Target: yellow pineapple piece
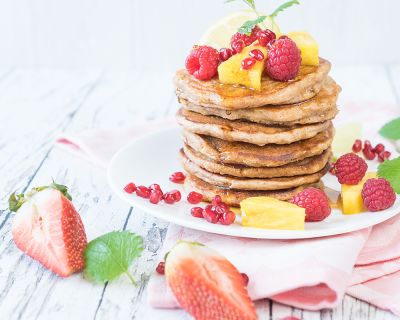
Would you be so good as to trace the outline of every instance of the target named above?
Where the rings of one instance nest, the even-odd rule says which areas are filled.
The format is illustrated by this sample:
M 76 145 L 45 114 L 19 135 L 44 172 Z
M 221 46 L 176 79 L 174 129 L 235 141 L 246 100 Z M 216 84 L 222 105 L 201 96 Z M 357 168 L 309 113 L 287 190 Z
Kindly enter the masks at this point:
M 314 39 L 308 32 L 303 32 L 299 31 L 297 32 L 291 32 L 286 35 L 295 42 L 301 52 L 302 61 L 301 65 L 308 65 L 319 66 L 319 45 Z
M 244 48 L 241 53 L 238 53 L 219 65 L 218 69 L 219 81 L 224 84 L 237 84 L 245 86 L 259 91 L 261 88 L 261 81 L 262 75 L 264 68 L 264 62 L 267 56 L 267 49 L 258 44 L 258 42 L 256 42 L 251 45 Z M 259 49 L 264 55 L 264 60 L 258 61 L 248 70 L 242 69 L 241 64 L 244 59 L 249 57 L 249 52 L 254 49 Z
M 375 172 L 368 172 L 360 182 L 356 185 L 349 185 L 343 184 L 341 187 L 341 194 L 342 202 L 343 214 L 354 214 L 366 211 L 364 207 L 362 198 L 361 193 L 364 183 L 369 179 L 378 177 Z
M 301 230 L 304 230 L 305 216 L 305 209 L 294 204 L 269 197 L 251 197 L 244 200 L 240 203 L 242 219 L 242 225 L 252 227 L 270 229 Z

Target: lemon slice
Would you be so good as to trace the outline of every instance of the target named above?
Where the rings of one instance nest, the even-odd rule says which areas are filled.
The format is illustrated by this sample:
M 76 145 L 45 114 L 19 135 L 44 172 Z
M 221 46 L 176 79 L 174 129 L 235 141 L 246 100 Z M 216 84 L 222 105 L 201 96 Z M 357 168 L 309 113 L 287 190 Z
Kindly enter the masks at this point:
M 208 45 L 218 49 L 226 47 L 230 47 L 230 40 L 233 34 L 237 32 L 239 27 L 243 26 L 243 23 L 249 20 L 253 20 L 257 18 L 257 15 L 252 11 L 248 10 L 244 10 L 235 12 L 223 18 L 218 21 L 207 30 L 202 36 L 199 42 L 200 45 Z M 267 28 L 273 31 L 278 37 L 281 33 L 278 25 L 270 18 L 268 17 L 259 25 L 263 28 Z M 265 14 L 260 13 L 261 16 Z
M 351 122 L 336 128 L 336 133 L 332 144 L 332 148 L 334 156 L 337 157 L 347 153 L 352 152 L 352 147 L 356 139 L 361 139 L 362 135 L 362 124 L 357 122 Z

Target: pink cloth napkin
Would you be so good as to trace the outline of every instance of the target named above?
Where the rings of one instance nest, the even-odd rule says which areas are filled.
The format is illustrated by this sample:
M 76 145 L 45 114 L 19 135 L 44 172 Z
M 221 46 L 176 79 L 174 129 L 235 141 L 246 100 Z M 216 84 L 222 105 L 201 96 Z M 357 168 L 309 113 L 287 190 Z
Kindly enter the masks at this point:
M 245 272 L 250 277 L 249 292 L 253 300 L 267 298 L 296 307 L 312 310 L 336 307 L 345 293 L 400 315 L 400 215 L 374 227 L 342 235 L 315 239 L 282 241 L 274 240 L 260 240 L 222 236 L 193 230 L 171 225 L 166 236 L 164 250 L 168 251 L 178 239 L 183 239 L 201 242 L 215 249 L 227 257 L 241 272 Z M 64 134 L 57 139 L 57 144 L 64 149 L 101 166 L 105 167 L 113 154 L 123 145 L 135 138 L 175 124 L 173 120 L 164 120 L 139 124 L 129 128 L 102 130 L 92 130 L 71 134 Z M 154 274 L 150 280 L 148 297 L 151 306 L 161 308 L 175 308 L 179 306 L 167 286 L 164 277 Z

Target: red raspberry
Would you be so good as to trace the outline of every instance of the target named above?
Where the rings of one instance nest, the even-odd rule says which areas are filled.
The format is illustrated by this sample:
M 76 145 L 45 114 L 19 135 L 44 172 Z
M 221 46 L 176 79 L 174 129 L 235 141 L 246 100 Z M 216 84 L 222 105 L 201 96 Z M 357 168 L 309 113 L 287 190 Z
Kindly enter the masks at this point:
M 360 152 L 362 148 L 362 141 L 360 139 L 356 139 L 352 147 L 353 152 L 356 153 Z
M 335 173 L 337 177 L 340 184 L 354 185 L 360 182 L 364 176 L 366 172 L 368 167 L 364 159 L 353 153 L 350 153 L 343 155 L 336 161 L 335 166 Z
M 266 47 L 269 42 L 276 39 L 276 36 L 274 32 L 268 29 L 264 29 L 266 30 L 261 30 L 257 32 L 257 38 L 260 44 L 261 45 L 265 47 Z
M 229 59 L 233 54 L 233 50 L 229 48 L 223 48 L 219 50 L 219 57 L 220 61 L 224 62 L 225 61 Z
M 231 38 L 231 47 L 234 49 L 235 53 L 240 53 L 246 45 L 247 46 L 248 46 L 257 40 L 257 34 L 260 29 L 257 25 L 255 28 L 254 26 L 250 35 L 243 34 L 238 32 L 234 34 Z
M 297 194 L 292 200 L 291 202 L 305 209 L 305 215 L 306 213 L 305 221 L 308 222 L 322 221 L 331 214 L 331 209 L 328 198 L 322 190 L 312 187 L 310 187 Z
M 219 62 L 219 52 L 215 49 L 211 47 L 207 46 L 195 46 L 190 53 L 186 59 L 185 64 L 186 68 L 189 73 L 195 77 L 200 80 L 209 80 L 213 78 L 217 74 L 217 70 Z
M 294 79 L 298 74 L 301 62 L 301 58 L 300 51 L 294 41 L 288 38 L 281 38 L 271 42 L 269 44 L 270 49 L 267 56 L 266 63 L 265 67 L 268 75 L 272 78 L 276 80 L 282 81 L 286 81 Z
M 369 211 L 377 211 L 384 210 L 391 207 L 394 203 L 396 199 L 395 193 L 389 182 L 383 178 L 379 178 L 375 179 L 368 179 L 364 185 L 361 193 L 364 205 Z
M 257 62 L 256 59 L 252 58 L 244 58 L 246 59 L 242 60 L 241 65 L 242 69 L 247 70 L 251 69 L 255 64 Z

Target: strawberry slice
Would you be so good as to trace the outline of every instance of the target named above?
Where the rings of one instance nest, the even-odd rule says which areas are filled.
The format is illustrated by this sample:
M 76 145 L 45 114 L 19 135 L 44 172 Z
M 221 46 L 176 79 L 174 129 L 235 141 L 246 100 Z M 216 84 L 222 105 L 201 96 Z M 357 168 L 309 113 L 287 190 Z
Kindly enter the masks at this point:
M 9 202 L 11 210 L 17 212 L 12 224 L 12 232 L 13 238 L 18 248 L 36 260 L 55 273 L 63 277 L 66 277 L 77 271 L 83 270 L 84 264 L 84 251 L 87 244 L 87 240 L 83 224 L 80 217 L 69 198 L 66 187 L 54 183 L 48 187 L 42 187 L 36 188 L 25 197 L 24 195 L 11 195 Z
M 165 273 L 167 281 L 179 304 L 197 320 L 218 320 L 222 319 L 231 320 L 250 320 L 257 319 L 256 311 L 244 285 L 242 277 L 238 270 L 224 257 L 215 251 L 199 243 L 180 241 L 169 253 L 166 258 L 165 267 Z

